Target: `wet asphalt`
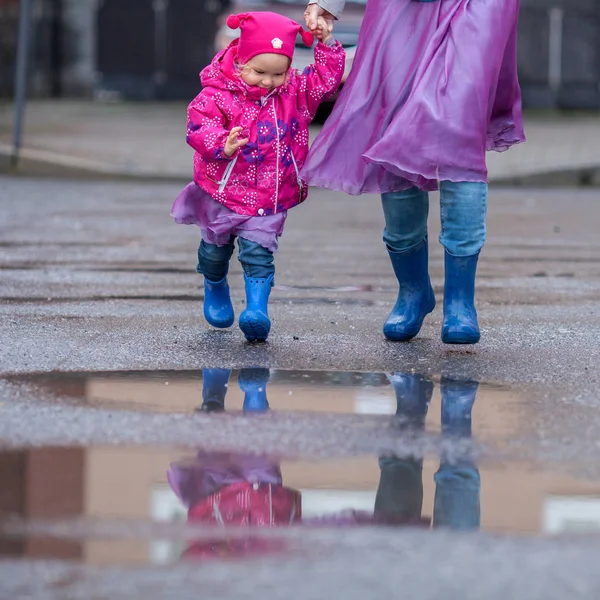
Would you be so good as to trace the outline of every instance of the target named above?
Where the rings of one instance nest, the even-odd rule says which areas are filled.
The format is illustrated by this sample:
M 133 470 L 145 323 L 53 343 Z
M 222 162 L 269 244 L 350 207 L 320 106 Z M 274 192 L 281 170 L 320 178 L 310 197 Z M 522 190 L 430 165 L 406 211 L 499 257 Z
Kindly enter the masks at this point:
M 0 178 L 0 447 L 6 449 L 139 445 L 255 453 L 292 459 L 450 455 L 457 461 L 476 458 L 504 469 L 524 461 L 534 470 L 577 477 L 593 485 L 600 481 L 600 398 L 598 391 L 600 312 L 600 192 L 592 189 L 541 190 L 494 188 L 490 191 L 488 241 L 480 261 L 477 299 L 483 341 L 474 347 L 447 347 L 440 342 L 443 254 L 437 242 L 439 203 L 432 195 L 430 222 L 431 272 L 438 305 L 417 339 L 405 345 L 385 342 L 380 327 L 394 301 L 397 287 L 381 240 L 382 217 L 378 199 L 313 190 L 308 203 L 291 211 L 276 259 L 276 284 L 270 305 L 273 327 L 268 344 L 248 345 L 239 330 L 215 331 L 203 323 L 201 279 L 194 271 L 198 232 L 194 226 L 174 226 L 169 216 L 170 203 L 179 190 L 178 185 Z M 592 561 L 600 546 L 600 537 L 564 536 L 434 532 L 380 528 L 292 530 L 284 536 L 293 549 L 281 556 L 214 562 L 209 570 L 182 563 L 159 569 L 146 565 L 94 565 L 65 561 L 6 558 L 0 562 L 0 598 L 188 598 L 200 587 L 208 597 L 235 598 L 262 596 L 270 598 L 383 597 L 402 592 L 412 598 L 532 598 L 597 597 L 600 581 Z M 470 440 L 447 439 L 437 431 L 399 432 L 385 415 L 273 411 L 254 420 L 237 411 L 226 418 L 183 410 L 80 403 L 73 381 L 116 372 L 140 376 L 159 372 L 167 382 L 186 372 L 192 378 L 213 367 L 232 369 L 266 367 L 272 372 L 409 374 L 430 378 L 439 388 L 441 379 L 480 382 L 480 403 L 488 403 L 485 390 L 503 390 L 496 402 L 499 413 L 517 410 L 504 397 L 518 398 L 518 424 L 499 436 L 492 420 Z M 153 524 L 123 524 L 116 535 L 102 519 L 100 523 L 67 523 L 59 535 L 153 537 Z M 240 266 L 234 258 L 229 276 L 236 312 L 243 310 L 243 285 Z M 188 535 L 174 529 L 164 536 Z

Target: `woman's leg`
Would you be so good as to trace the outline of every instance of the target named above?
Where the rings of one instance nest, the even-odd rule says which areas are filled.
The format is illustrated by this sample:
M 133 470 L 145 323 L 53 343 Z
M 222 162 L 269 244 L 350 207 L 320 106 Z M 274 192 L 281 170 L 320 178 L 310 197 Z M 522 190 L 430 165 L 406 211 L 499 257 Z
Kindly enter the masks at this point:
M 268 314 L 268 301 L 271 288 L 273 284 L 275 268 L 273 263 L 274 257 L 273 252 L 255 242 L 240 237 L 238 241 L 239 247 L 239 258 L 244 270 L 246 298 L 246 308 L 240 316 L 239 325 L 247 340 L 251 342 L 258 341 L 266 341 L 270 330 L 271 324 Z
M 479 253 L 486 240 L 486 221 L 488 190 L 487 183 L 442 181 L 440 186 L 441 196 L 441 214 L 442 228 L 439 239 L 445 250 L 444 319 L 442 329 L 442 342 L 452 344 L 473 344 L 479 342 L 480 334 L 474 302 L 475 277 Z
M 382 194 L 382 204 L 385 221 L 383 240 L 386 245 L 395 274 L 399 283 L 399 291 L 396 303 L 385 323 L 383 330 L 386 338 L 395 341 L 408 341 L 419 333 L 425 316 L 435 308 L 435 299 L 428 272 L 427 220 L 429 207 L 428 194 L 415 186 L 403 191 Z

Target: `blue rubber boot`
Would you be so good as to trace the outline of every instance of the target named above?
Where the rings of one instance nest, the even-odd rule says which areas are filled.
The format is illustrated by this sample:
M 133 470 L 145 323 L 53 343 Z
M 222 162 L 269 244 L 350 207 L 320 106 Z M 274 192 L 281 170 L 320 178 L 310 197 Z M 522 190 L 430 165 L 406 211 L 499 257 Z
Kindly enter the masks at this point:
M 266 341 L 270 330 L 271 324 L 268 314 L 268 309 L 267 307 L 274 276 L 272 275 L 264 279 L 260 278 L 250 278 L 244 273 L 246 297 L 246 308 L 240 316 L 239 321 L 240 328 L 249 342 Z
M 397 407 L 396 416 L 407 426 L 412 429 L 423 429 L 430 401 L 431 401 L 434 386 L 432 381 L 423 376 L 415 374 L 408 374 L 399 372 L 387 376 L 394 390 L 397 403 Z
M 474 344 L 480 341 L 480 333 L 474 301 L 475 277 L 479 253 L 466 257 L 460 257 L 454 256 L 445 251 L 444 317 L 442 327 L 442 342 L 448 344 Z
M 428 272 L 428 252 L 427 237 L 414 247 L 403 252 L 395 252 L 388 250 L 392 265 L 400 286 L 396 304 L 384 324 L 383 331 L 386 338 L 393 341 L 408 341 L 413 338 L 419 333 L 425 316 L 434 310 L 435 304 L 435 299 Z
M 376 522 L 392 524 L 408 523 L 414 525 L 420 521 L 423 501 L 423 458 L 414 456 L 388 456 L 379 458 L 380 478 L 375 501 L 374 514 Z M 423 431 L 427 414 L 433 391 L 433 383 L 421 375 L 401 373 L 394 373 L 387 376 L 395 392 L 397 403 L 396 419 L 399 431 L 410 432 L 418 435 Z
M 202 399 L 203 397 L 202 412 L 208 412 L 223 411 L 225 408 L 225 398 L 228 386 L 228 383 L 231 371 L 227 369 L 202 369 L 203 378 Z
M 471 415 L 479 385 L 478 381 L 470 380 L 453 380 L 443 375 L 440 382 L 440 387 L 442 399 L 442 414 L 441 418 L 443 434 L 461 437 L 471 437 Z
M 238 382 L 241 390 L 245 393 L 243 407 L 243 412 L 260 412 L 268 410 L 269 406 L 266 393 L 266 387 L 270 377 L 270 373 L 269 369 L 263 368 L 246 368 L 239 371 Z
M 205 277 L 204 282 L 204 315 L 207 322 L 214 327 L 219 328 L 228 328 L 234 323 L 234 310 L 231 302 L 229 286 L 226 277 L 219 281 L 215 282 L 211 281 Z
M 440 466 L 434 478 L 436 484 L 433 525 L 434 528 L 444 527 L 459 530 L 477 530 L 480 526 L 480 474 L 474 461 L 470 456 L 460 457 L 452 456 L 456 441 L 449 448 L 449 454 L 445 451 L 441 454 Z M 472 426 L 471 415 L 479 385 L 475 380 L 453 380 L 443 376 L 440 382 L 442 402 L 441 420 L 443 437 L 458 440 L 467 440 L 471 438 Z

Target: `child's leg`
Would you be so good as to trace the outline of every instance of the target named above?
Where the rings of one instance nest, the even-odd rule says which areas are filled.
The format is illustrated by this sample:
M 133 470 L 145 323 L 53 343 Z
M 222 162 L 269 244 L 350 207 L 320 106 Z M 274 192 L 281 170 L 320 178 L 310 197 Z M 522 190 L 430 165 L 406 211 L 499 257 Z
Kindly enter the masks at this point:
M 234 312 L 230 297 L 227 275 L 229 264 L 234 248 L 233 239 L 229 244 L 222 246 L 207 243 L 202 239 L 198 252 L 198 258 L 197 271 L 204 275 L 204 315 L 209 324 L 218 328 L 226 328 L 232 325 L 234 321 Z
M 474 302 L 475 278 L 479 253 L 486 240 L 486 220 L 488 188 L 486 183 L 441 181 L 441 213 L 442 229 L 440 235 L 440 241 L 445 248 L 444 320 L 442 328 L 442 339 L 443 343 L 462 344 L 471 344 L 479 342 L 480 334 Z
M 395 341 L 408 341 L 419 333 L 425 316 L 435 308 L 435 299 L 428 272 L 427 220 L 429 207 L 428 194 L 415 186 L 403 191 L 382 194 L 382 203 L 385 220 L 384 239 L 394 271 L 399 283 L 399 291 L 396 303 L 384 325 L 383 331 L 386 338 Z
M 275 271 L 274 262 L 274 253 L 257 243 L 241 237 L 238 239 L 239 253 L 238 258 L 243 268 L 245 275 L 251 278 L 266 279 L 274 275 Z
M 230 260 L 234 250 L 234 244 L 233 240 L 228 244 L 224 246 L 218 246 L 215 244 L 210 244 L 202 240 L 198 249 L 198 257 L 197 272 L 203 274 L 210 282 L 220 282 L 227 274 Z
M 240 315 L 239 324 L 248 341 L 266 341 L 269 333 L 271 324 L 268 315 L 268 299 L 273 282 L 275 269 L 273 263 L 274 257 L 273 252 L 255 242 L 240 237 L 238 241 L 239 247 L 239 258 L 244 270 L 246 297 L 246 310 Z

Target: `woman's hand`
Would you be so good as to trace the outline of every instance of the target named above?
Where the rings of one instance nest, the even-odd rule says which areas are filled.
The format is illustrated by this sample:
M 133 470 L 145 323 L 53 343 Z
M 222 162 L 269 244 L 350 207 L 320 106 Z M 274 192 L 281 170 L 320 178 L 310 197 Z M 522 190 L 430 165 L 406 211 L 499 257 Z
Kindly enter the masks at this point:
M 248 143 L 249 138 L 239 139 L 239 135 L 243 128 L 238 126 L 231 129 L 227 140 L 224 147 L 224 153 L 227 157 L 231 157 L 237 150 Z
M 334 16 L 319 6 L 317 3 L 308 5 L 304 14 L 306 25 L 309 31 L 319 39 L 323 40 L 323 33 L 329 33 L 330 35 L 333 29 Z M 321 16 L 322 22 L 318 21 Z
M 315 37 L 323 43 L 325 43 L 333 37 L 330 28 L 329 30 L 329 25 L 323 16 L 319 16 L 317 19 L 317 27 L 314 33 Z

